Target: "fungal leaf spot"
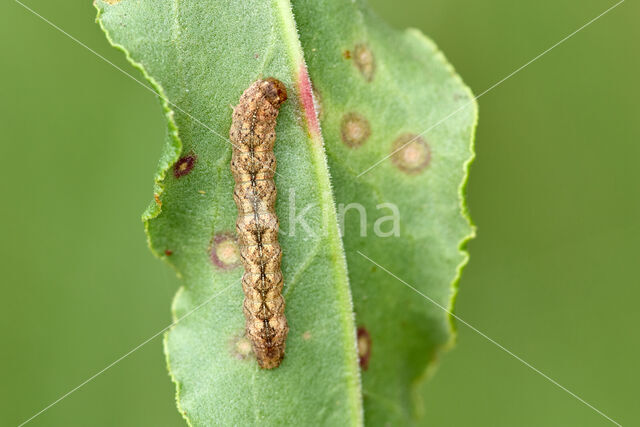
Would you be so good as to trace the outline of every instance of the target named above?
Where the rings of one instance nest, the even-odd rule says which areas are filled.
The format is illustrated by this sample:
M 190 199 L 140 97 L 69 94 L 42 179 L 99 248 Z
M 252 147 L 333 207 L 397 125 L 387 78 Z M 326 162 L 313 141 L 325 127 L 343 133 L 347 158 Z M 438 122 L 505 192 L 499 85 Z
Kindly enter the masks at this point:
M 240 264 L 240 254 L 237 242 L 235 238 L 231 233 L 225 232 L 215 235 L 212 241 L 210 257 L 214 265 L 223 270 L 229 270 L 238 267 Z
M 194 168 L 197 156 L 190 154 L 189 155 L 182 157 L 175 163 L 174 168 L 174 174 L 175 178 L 180 178 L 190 173 L 193 168 Z
M 344 143 L 351 148 L 357 148 L 363 145 L 369 137 L 371 133 L 369 122 L 365 117 L 358 113 L 351 112 L 344 115 L 341 122 L 341 138 Z
M 366 328 L 360 326 L 357 331 L 357 347 L 359 359 L 359 364 L 364 371 L 368 369 L 371 353 L 372 340 L 370 335 Z
M 247 358 L 252 352 L 252 348 L 250 340 L 243 334 L 242 336 L 234 338 L 232 341 L 232 346 L 231 351 L 232 355 L 235 359 L 242 360 Z
M 391 159 L 394 165 L 402 171 L 410 175 L 414 175 L 419 173 L 427 167 L 431 159 L 431 153 L 430 148 L 426 141 L 421 136 L 407 133 L 397 138 L 393 143 L 391 152 L 393 153 Z
M 354 63 L 366 81 L 372 81 L 374 76 L 375 70 L 375 59 L 373 53 L 369 47 L 365 43 L 360 43 L 355 46 L 353 53 Z

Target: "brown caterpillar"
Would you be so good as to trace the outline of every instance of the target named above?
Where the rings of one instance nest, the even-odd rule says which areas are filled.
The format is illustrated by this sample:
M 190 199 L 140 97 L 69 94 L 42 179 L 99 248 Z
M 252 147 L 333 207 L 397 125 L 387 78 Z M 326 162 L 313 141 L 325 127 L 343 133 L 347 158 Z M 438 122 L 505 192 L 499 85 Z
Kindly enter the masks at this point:
M 276 190 L 274 180 L 276 161 L 273 150 L 275 139 L 275 127 L 280 105 L 288 98 L 283 83 L 271 77 L 255 82 L 245 90 L 233 112 L 230 139 L 233 145 L 231 169 L 235 181 L 234 198 L 238 211 L 236 226 L 241 257 L 245 270 L 242 280 L 243 289 L 245 296 L 243 309 L 246 320 L 246 334 L 250 339 L 260 367 L 267 369 L 278 367 L 284 356 L 285 342 L 289 328 L 284 314 L 285 304 L 282 294 L 283 280 L 280 264 L 282 254 L 278 239 L 279 222 L 275 212 Z

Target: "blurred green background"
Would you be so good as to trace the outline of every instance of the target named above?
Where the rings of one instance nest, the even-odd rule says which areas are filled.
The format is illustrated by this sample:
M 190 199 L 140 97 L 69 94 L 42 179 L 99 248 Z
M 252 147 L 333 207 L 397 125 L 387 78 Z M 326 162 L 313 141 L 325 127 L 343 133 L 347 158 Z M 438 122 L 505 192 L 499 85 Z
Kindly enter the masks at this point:
M 623 425 L 639 425 L 640 344 L 636 327 L 640 322 L 638 265 L 640 156 L 640 57 L 638 53 L 640 5 L 629 0 L 478 100 L 480 108 L 476 158 L 468 190 L 471 213 L 478 228 L 478 238 L 470 244 L 471 259 L 461 283 L 456 314 Z M 172 271 L 148 251 L 140 217 L 152 194 L 152 178 L 163 142 L 165 126 L 158 102 L 151 93 L 11 0 L 0 3 L 0 100 L 1 141 L 0 276 L 3 291 L 0 306 L 1 354 L 0 425 L 17 425 L 170 323 L 170 302 L 179 282 Z M 457 0 L 374 0 L 371 5 L 395 27 L 419 27 L 437 43 L 477 95 L 612 5 L 615 1 L 571 0 L 532 2 Z M 611 423 L 462 324 L 456 349 L 443 357 L 438 372 L 424 388 L 426 419 L 432 426 L 605 426 Z M 166 372 L 161 340 L 157 338 L 34 420 L 33 426 L 184 426 L 174 406 L 174 389 Z M 24 0 L 30 7 L 120 67 L 139 76 L 107 42 L 94 21 L 95 12 L 89 0 L 46 1 Z

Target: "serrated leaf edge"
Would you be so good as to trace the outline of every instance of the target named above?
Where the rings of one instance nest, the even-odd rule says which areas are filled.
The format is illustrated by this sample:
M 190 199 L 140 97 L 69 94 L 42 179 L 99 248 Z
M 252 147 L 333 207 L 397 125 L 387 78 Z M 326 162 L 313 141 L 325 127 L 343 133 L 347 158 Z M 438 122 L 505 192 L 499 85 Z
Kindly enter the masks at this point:
M 467 248 L 469 241 L 476 237 L 476 227 L 471 218 L 467 203 L 466 195 L 471 165 L 475 159 L 475 138 L 478 121 L 478 104 L 472 91 L 456 72 L 453 66 L 433 41 L 418 29 L 414 28 L 409 28 L 404 31 L 404 35 L 408 37 L 414 37 L 432 48 L 435 55 L 451 74 L 471 99 L 469 105 L 474 111 L 474 120 L 471 126 L 471 133 L 468 146 L 470 157 L 463 163 L 463 177 L 458 189 L 458 198 L 461 215 L 466 222 L 470 229 L 469 233 L 462 238 L 458 245 L 458 251 L 463 258 L 456 268 L 456 273 L 450 285 L 451 294 L 447 308 L 449 324 L 449 333 L 450 337 L 448 341 L 436 349 L 432 361 L 428 363 L 423 372 L 413 383 L 411 392 L 415 415 L 420 419 L 424 414 L 424 405 L 422 395 L 419 387 L 432 376 L 437 369 L 441 355 L 451 349 L 455 345 L 457 337 L 457 328 L 454 315 L 455 305 L 459 290 L 459 283 L 462 273 L 470 258 Z

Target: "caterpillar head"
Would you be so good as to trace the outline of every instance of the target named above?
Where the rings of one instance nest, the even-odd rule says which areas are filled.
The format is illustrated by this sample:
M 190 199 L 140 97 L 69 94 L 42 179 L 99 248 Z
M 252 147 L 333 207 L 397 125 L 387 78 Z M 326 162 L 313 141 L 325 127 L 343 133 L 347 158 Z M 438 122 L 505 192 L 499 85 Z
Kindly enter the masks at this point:
M 282 103 L 287 100 L 287 92 L 284 84 L 280 81 L 271 77 L 264 80 L 265 84 L 263 87 L 265 97 L 269 103 L 271 103 L 274 107 L 279 108 Z

